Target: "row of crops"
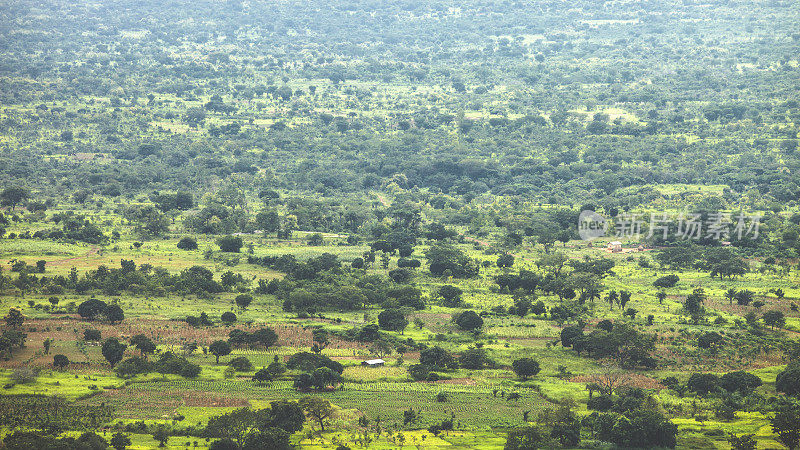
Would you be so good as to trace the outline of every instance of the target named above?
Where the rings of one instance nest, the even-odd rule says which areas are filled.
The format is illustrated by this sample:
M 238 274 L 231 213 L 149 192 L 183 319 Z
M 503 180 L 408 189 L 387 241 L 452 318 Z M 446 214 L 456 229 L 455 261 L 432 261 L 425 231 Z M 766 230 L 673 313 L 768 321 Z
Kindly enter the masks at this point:
M 168 381 L 135 383 L 105 399 L 116 407 L 129 411 L 144 412 L 148 418 L 160 418 L 180 407 L 202 405 L 205 398 L 209 408 L 246 404 L 252 400 L 262 404 L 272 400 L 297 398 L 311 394 L 327 398 L 339 408 L 357 410 L 373 419 L 379 417 L 389 422 L 402 421 L 403 410 L 411 408 L 420 413 L 420 424 L 429 424 L 454 417 L 473 427 L 502 427 L 519 425 L 525 411 L 533 413 L 544 408 L 553 406 L 536 391 L 523 388 L 514 390 L 520 397 L 510 401 L 504 393 L 482 386 L 452 384 L 379 382 L 345 383 L 334 391 L 305 393 L 296 391 L 290 381 L 277 381 L 261 385 L 245 380 L 175 380 Z M 194 398 L 201 392 L 203 398 Z

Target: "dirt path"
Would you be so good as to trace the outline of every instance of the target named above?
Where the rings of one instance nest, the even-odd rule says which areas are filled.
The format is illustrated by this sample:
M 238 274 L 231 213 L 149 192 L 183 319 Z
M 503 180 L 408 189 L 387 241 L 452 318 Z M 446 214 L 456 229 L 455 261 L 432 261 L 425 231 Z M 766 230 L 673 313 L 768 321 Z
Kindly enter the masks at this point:
M 462 234 L 463 238 L 468 241 L 475 242 L 488 247 L 491 244 L 487 241 L 483 240 L 473 237 L 465 235 Z
M 92 246 L 89 250 L 86 255 L 60 260 L 51 261 L 47 263 L 50 266 L 58 266 L 67 264 L 67 263 L 90 257 L 98 254 L 99 250 L 99 246 Z

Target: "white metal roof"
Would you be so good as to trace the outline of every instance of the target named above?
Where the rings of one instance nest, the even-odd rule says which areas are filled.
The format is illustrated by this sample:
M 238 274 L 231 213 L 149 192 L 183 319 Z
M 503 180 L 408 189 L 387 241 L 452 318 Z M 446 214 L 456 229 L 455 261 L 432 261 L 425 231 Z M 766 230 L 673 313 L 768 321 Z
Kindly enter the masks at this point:
M 375 359 L 371 360 L 368 360 L 363 362 L 369 365 L 382 364 L 386 362 L 382 359 Z

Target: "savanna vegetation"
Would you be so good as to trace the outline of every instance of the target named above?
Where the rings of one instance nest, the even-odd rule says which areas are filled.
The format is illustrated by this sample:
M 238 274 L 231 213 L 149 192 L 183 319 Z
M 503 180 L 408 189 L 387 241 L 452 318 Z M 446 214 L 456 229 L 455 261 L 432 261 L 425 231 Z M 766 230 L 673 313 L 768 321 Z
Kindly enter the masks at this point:
M 6 449 L 208 448 L 212 449 L 367 448 L 799 448 L 800 444 L 800 154 L 797 148 L 800 117 L 800 5 L 782 0 L 616 3 L 395 1 L 211 2 L 12 0 L 0 8 L 0 380 L 0 437 Z M 583 239 L 578 219 L 589 209 L 608 219 L 606 230 L 595 240 Z

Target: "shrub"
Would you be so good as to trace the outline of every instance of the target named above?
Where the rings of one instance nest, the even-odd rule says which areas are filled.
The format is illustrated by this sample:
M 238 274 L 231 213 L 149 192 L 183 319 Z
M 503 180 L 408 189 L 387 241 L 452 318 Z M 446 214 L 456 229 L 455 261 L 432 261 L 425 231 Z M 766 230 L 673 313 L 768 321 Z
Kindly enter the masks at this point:
M 721 346 L 724 342 L 724 337 L 718 333 L 714 332 L 707 332 L 698 337 L 698 347 L 705 349 L 711 348 L 712 346 L 717 347 Z
M 796 396 L 800 396 L 800 363 L 795 363 L 787 366 L 785 370 L 779 373 L 776 378 L 775 387 L 778 392 L 782 392 L 787 395 Z
M 144 374 L 153 371 L 153 364 L 141 357 L 136 356 L 124 360 L 116 365 L 115 370 L 116 374 L 120 377 L 127 378 L 139 374 Z
M 323 355 L 307 352 L 300 352 L 291 356 L 287 362 L 286 366 L 291 369 L 312 372 L 316 369 L 322 367 L 326 367 L 339 374 L 342 374 L 344 368 L 341 363 L 334 361 Z
M 379 314 L 378 318 L 378 322 L 381 329 L 392 331 L 400 331 L 406 328 L 409 322 L 401 311 L 397 309 L 386 309 Z
M 678 283 L 679 279 L 678 275 L 670 274 L 672 275 L 663 276 L 656 279 L 653 283 L 654 286 L 664 288 L 669 288 L 673 287 Z
M 687 389 L 700 395 L 706 395 L 710 393 L 718 391 L 720 386 L 720 380 L 718 376 L 708 373 L 693 373 L 687 382 Z
M 521 379 L 526 380 L 530 377 L 534 376 L 539 373 L 541 369 L 539 363 L 535 359 L 531 358 L 523 358 L 512 361 L 512 365 L 513 370 Z
M 99 330 L 93 329 L 86 329 L 83 334 L 85 342 L 86 341 L 100 341 L 101 339 L 101 333 Z
M 246 357 L 242 356 L 240 357 L 236 357 L 232 359 L 228 362 L 228 365 L 238 372 L 244 372 L 252 370 L 253 367 L 251 361 Z
M 461 329 L 470 331 L 478 329 L 483 326 L 483 320 L 478 314 L 471 310 L 467 310 L 459 314 L 455 317 L 455 322 Z
M 11 375 L 11 380 L 16 384 L 29 384 L 35 382 L 38 376 L 38 374 L 34 370 L 24 367 L 14 370 Z
M 238 253 L 243 245 L 242 237 L 234 236 L 225 236 L 218 239 L 217 242 L 218 245 L 223 252 L 229 252 Z
M 198 243 L 194 238 L 190 237 L 182 237 L 177 244 L 177 249 L 188 250 L 196 250 L 198 247 Z
M 228 311 L 221 315 L 221 322 L 222 322 L 229 325 L 234 323 L 237 321 L 237 317 L 235 313 Z
M 587 408 L 591 410 L 601 411 L 603 412 L 608 411 L 614 406 L 614 402 L 611 396 L 603 395 L 599 395 L 593 397 L 587 401 Z
M 750 394 L 758 387 L 762 385 L 762 380 L 756 375 L 743 371 L 738 371 L 724 374 L 720 379 L 720 384 L 722 388 L 729 392 L 738 392 L 745 396 Z

